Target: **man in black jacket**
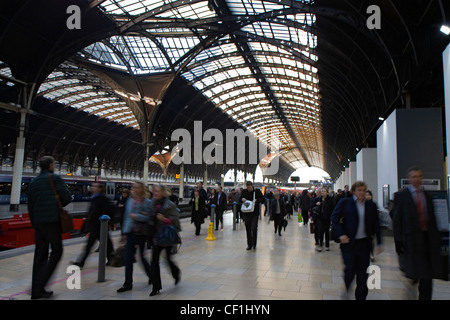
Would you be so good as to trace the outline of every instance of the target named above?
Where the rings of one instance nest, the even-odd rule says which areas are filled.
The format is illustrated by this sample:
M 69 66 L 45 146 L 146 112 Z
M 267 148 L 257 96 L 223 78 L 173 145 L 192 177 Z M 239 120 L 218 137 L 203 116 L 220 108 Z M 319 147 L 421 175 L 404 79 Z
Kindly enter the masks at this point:
M 90 253 L 91 250 L 97 239 L 100 241 L 100 223 L 99 218 L 103 215 L 109 215 L 111 216 L 114 210 L 114 206 L 106 196 L 105 193 L 105 185 L 98 183 L 93 183 L 91 187 L 92 198 L 90 208 L 88 214 L 86 223 L 89 236 L 85 249 L 81 256 L 79 260 L 72 262 L 72 264 L 83 268 L 85 261 Z M 107 242 L 107 258 L 108 262 L 109 262 L 113 252 L 113 244 L 108 233 Z
M 222 191 L 222 186 L 218 186 L 217 193 L 215 194 L 214 201 L 215 206 L 216 204 L 215 213 L 215 217 L 216 223 L 215 230 L 218 230 L 219 224 L 220 221 L 221 229 L 223 229 L 223 214 L 226 209 L 227 202 L 227 198 L 226 194 Z
M 39 165 L 41 169 L 41 173 L 35 178 L 31 182 L 28 189 L 28 209 L 32 225 L 35 230 L 35 249 L 33 266 L 31 299 L 49 298 L 53 293 L 52 291 L 46 291 L 44 288 L 52 275 L 63 253 L 63 247 L 61 235 L 61 229 L 58 204 L 54 193 L 51 186 L 50 179 L 52 179 L 57 193 L 63 207 L 70 203 L 72 199 L 71 193 L 62 179 L 58 175 L 53 174 L 54 168 L 54 158 L 49 156 L 45 156 L 40 159 Z M 51 252 L 49 256 L 49 245 L 51 248 Z
M 241 196 L 241 200 L 243 204 L 247 200 L 254 201 L 254 207 L 252 212 L 242 212 L 242 216 L 245 222 L 247 237 L 247 250 L 256 249 L 257 239 L 257 233 L 258 221 L 260 213 L 260 204 L 264 202 L 265 199 L 262 193 L 259 189 L 254 189 L 251 181 L 247 181 L 246 184 L 247 188 L 242 191 Z
M 275 190 L 274 197 L 271 201 L 270 206 L 270 210 L 271 218 L 273 219 L 274 223 L 274 230 L 276 234 L 278 230 L 279 237 L 280 235 L 281 237 L 281 230 L 283 226 L 283 222 L 286 211 L 285 201 L 281 198 L 279 190 Z

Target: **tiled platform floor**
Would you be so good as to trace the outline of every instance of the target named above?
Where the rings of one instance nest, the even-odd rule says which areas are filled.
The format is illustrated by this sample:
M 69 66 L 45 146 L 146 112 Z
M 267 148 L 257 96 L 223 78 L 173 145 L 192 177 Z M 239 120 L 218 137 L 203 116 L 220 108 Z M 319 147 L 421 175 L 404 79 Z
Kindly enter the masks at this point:
M 70 274 L 66 273 L 69 261 L 74 260 L 84 247 L 85 239 L 71 239 L 64 242 L 64 255 L 47 289 L 54 291 L 53 300 L 108 300 L 112 299 L 135 300 L 168 300 L 172 299 L 189 300 L 255 300 L 262 299 L 266 300 L 281 299 L 338 300 L 343 299 L 344 288 L 342 275 L 343 265 L 338 244 L 331 243 L 331 251 L 315 252 L 314 247 L 314 240 L 307 227 L 298 224 L 296 214 L 291 218 L 285 232 L 280 236 L 274 234 L 273 223 L 267 224 L 267 216 L 259 220 L 258 245 L 256 250 L 246 251 L 246 237 L 244 224 L 239 224 L 234 232 L 232 228 L 232 214 L 229 212 L 224 215 L 224 230 L 215 232 L 216 241 L 206 241 L 208 225 L 204 223 L 200 236 L 196 237 L 189 219 L 182 219 L 182 233 L 183 243 L 180 252 L 173 258 L 182 270 L 181 282 L 175 286 L 164 257 L 162 258 L 161 269 L 163 289 L 159 295 L 149 298 L 150 286 L 139 261 L 134 266 L 134 290 L 123 293 L 115 292 L 124 282 L 124 268 L 106 267 L 106 282 L 97 283 L 97 273 L 98 253 L 92 252 L 81 273 L 81 289 L 67 289 L 66 281 Z M 0 253 L 0 299 L 12 299 L 25 300 L 30 299 L 30 289 L 33 254 L 33 246 Z M 384 251 L 376 257 L 375 264 L 381 268 L 381 289 L 369 290 L 368 300 L 403 300 L 412 297 L 408 295 L 409 281 L 403 277 L 397 266 L 397 257 L 394 251 L 392 236 L 384 236 Z M 434 280 L 433 299 L 439 300 L 450 299 L 450 283 Z M 112 232 L 114 245 L 119 243 L 119 232 Z

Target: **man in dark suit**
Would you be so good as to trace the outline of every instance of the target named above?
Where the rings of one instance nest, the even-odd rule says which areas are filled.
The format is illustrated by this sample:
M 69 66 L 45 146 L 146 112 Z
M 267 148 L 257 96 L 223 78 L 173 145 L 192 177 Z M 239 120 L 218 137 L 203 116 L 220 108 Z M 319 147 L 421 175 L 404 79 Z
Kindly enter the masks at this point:
M 214 204 L 216 205 L 215 212 L 215 217 L 216 223 L 215 230 L 218 230 L 219 224 L 220 221 L 221 229 L 223 229 L 223 214 L 226 208 L 227 202 L 227 198 L 226 194 L 222 191 L 222 186 L 218 186 L 217 192 L 214 199 Z
M 376 205 L 372 202 L 364 200 L 367 186 L 363 181 L 358 181 L 353 184 L 351 189 L 353 196 L 349 198 L 345 198 L 341 199 L 335 208 L 331 216 L 331 221 L 335 232 L 335 236 L 340 242 L 340 246 L 345 266 L 344 273 L 344 280 L 348 294 L 348 290 L 356 274 L 356 285 L 355 296 L 356 300 L 365 300 L 368 294 L 367 281 L 368 278 L 367 269 L 370 263 L 370 255 L 372 243 L 372 236 L 377 235 L 378 253 L 381 252 L 381 242 L 378 213 Z
M 247 246 L 246 250 L 256 249 L 257 240 L 257 236 L 258 220 L 260 216 L 260 204 L 264 203 L 265 199 L 262 193 L 259 189 L 254 189 L 253 185 L 251 181 L 246 181 L 246 187 L 248 188 L 242 190 L 241 197 L 241 201 L 243 204 L 247 200 L 254 201 L 254 207 L 252 212 L 242 212 L 242 216 L 245 222 L 246 231 L 247 237 Z
M 270 206 L 270 210 L 271 218 L 272 218 L 274 222 L 275 234 L 278 231 L 279 236 L 281 236 L 281 231 L 283 226 L 283 222 L 286 211 L 285 201 L 281 198 L 280 193 L 277 189 L 274 194 L 274 197 L 271 201 Z
M 399 256 L 400 267 L 405 274 L 406 277 L 412 279 L 414 284 L 419 283 L 419 300 L 431 300 L 432 294 L 432 278 L 442 278 L 442 271 L 440 261 L 440 233 L 437 228 L 431 197 L 426 192 L 421 190 L 422 180 L 422 170 L 418 167 L 411 167 L 407 173 L 410 185 L 406 188 L 394 194 L 394 203 L 391 212 L 391 216 L 393 220 L 394 238 L 396 251 Z

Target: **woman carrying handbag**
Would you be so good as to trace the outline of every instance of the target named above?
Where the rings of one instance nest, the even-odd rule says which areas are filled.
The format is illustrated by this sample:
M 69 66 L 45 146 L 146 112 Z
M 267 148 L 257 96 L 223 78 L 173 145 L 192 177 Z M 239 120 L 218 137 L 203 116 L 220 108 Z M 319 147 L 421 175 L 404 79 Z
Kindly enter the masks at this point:
M 155 219 L 155 229 L 156 227 L 152 256 L 151 271 L 153 287 L 150 296 L 157 295 L 162 288 L 159 260 L 161 252 L 165 249 L 166 253 L 167 259 L 171 272 L 176 284 L 180 281 L 181 271 L 171 258 L 172 252 L 172 247 L 178 240 L 178 234 L 181 230 L 178 212 L 174 203 L 168 199 L 168 195 L 166 187 L 161 185 L 153 185 L 153 192 L 154 196 L 152 206 L 152 215 Z

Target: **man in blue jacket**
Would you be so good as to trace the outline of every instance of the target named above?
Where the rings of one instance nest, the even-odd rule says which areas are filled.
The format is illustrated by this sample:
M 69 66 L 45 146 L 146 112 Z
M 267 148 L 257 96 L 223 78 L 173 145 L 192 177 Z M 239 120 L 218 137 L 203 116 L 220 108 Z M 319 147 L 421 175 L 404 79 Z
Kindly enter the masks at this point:
M 33 265 L 31 299 L 49 298 L 53 293 L 44 289 L 62 256 L 63 250 L 59 210 L 58 204 L 50 183 L 51 178 L 53 181 L 63 207 L 70 203 L 72 199 L 70 192 L 63 180 L 58 175 L 53 174 L 54 168 L 54 158 L 49 156 L 45 156 L 40 159 L 39 164 L 41 171 L 39 175 L 32 180 L 28 188 L 28 209 L 32 225 L 35 230 L 35 249 Z M 49 245 L 52 249 L 49 257 Z
M 375 203 L 365 200 L 365 194 L 368 187 L 363 181 L 357 181 L 352 186 L 351 191 L 353 195 L 350 197 L 341 199 L 336 206 L 331 216 L 332 225 L 335 231 L 335 236 L 339 241 L 345 267 L 344 272 L 344 280 L 348 295 L 348 290 L 356 274 L 356 285 L 355 296 L 356 300 L 365 300 L 368 294 L 367 281 L 368 278 L 367 269 L 370 263 L 370 255 L 373 235 L 377 236 L 378 253 L 381 253 L 381 242 L 378 213 Z

